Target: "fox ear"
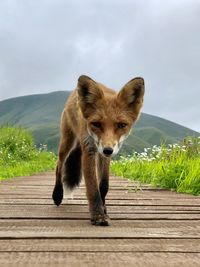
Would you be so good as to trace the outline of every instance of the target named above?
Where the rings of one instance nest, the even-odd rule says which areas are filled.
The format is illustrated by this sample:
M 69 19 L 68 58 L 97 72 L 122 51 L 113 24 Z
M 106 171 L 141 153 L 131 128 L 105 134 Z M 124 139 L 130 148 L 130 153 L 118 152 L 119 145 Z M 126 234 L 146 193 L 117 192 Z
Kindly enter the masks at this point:
M 79 100 L 87 104 L 94 104 L 95 102 L 103 97 L 103 93 L 101 89 L 98 88 L 98 84 L 93 80 L 89 77 L 85 75 L 83 75 L 79 77 L 78 82 L 78 92 Z
M 102 90 L 98 87 L 98 83 L 93 80 L 90 77 L 83 75 L 81 76 L 80 76 L 78 80 L 78 89 L 77 87 L 79 105 L 81 109 L 82 113 L 85 118 L 89 117 L 89 116 L 96 108 L 97 102 L 101 99 L 102 99 L 104 95 Z
M 145 90 L 144 79 L 140 77 L 138 77 L 131 80 L 126 84 L 125 85 L 118 94 L 117 98 L 120 103 L 125 107 L 131 111 L 132 111 L 136 118 L 138 116 L 143 103 L 143 99 Z

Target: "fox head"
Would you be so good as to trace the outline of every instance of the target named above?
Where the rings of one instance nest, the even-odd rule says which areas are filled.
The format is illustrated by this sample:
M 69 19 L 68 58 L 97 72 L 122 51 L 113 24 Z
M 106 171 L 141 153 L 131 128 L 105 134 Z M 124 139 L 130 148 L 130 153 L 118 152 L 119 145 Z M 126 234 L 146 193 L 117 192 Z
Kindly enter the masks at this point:
M 143 78 L 138 77 L 131 80 L 117 93 L 101 84 L 84 75 L 81 75 L 78 80 L 78 85 L 77 89 L 79 106 L 86 123 L 86 129 L 89 135 L 93 138 L 99 153 L 107 157 L 117 154 L 124 140 L 128 137 L 133 125 L 138 119 L 143 102 L 144 92 L 144 82 Z

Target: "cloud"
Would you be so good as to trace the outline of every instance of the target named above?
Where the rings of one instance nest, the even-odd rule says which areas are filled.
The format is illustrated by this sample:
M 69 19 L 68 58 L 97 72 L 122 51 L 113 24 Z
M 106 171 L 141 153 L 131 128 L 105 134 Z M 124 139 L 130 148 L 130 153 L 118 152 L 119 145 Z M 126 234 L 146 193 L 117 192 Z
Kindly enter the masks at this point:
M 169 1 L 165 2 L 156 0 L 144 1 L 128 0 L 122 1 L 88 0 L 84 1 L 78 0 L 71 1 L 39 0 L 34 1 L 28 0 L 1 0 L 0 8 L 0 99 L 29 94 L 41 93 L 59 90 L 72 90 L 76 85 L 77 78 L 81 74 L 86 74 L 107 85 L 118 90 L 129 80 L 135 76 L 144 76 L 146 83 L 146 90 L 145 103 L 143 111 L 169 119 L 200 131 L 200 111 L 198 101 L 200 97 L 200 81 L 199 77 L 200 61 L 200 38 L 199 34 L 200 16 L 200 2 L 195 0 Z

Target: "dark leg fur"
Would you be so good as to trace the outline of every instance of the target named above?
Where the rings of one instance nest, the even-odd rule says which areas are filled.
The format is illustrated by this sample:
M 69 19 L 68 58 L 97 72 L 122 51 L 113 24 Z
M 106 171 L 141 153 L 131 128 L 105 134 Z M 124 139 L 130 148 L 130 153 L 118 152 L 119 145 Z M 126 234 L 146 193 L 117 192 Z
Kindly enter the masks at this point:
M 73 189 L 74 187 L 78 186 L 81 180 L 81 149 L 80 145 L 77 145 L 70 153 L 68 157 L 66 159 L 62 168 L 62 175 L 60 170 L 59 172 L 57 166 L 56 175 L 56 183 L 53 192 L 52 197 L 54 201 L 54 202 L 58 207 L 61 203 L 63 198 L 63 182 L 66 183 L 66 184 L 69 189 Z
M 97 191 L 93 198 L 93 201 L 92 206 L 93 210 L 91 210 L 92 217 L 91 218 L 91 223 L 92 225 L 101 226 L 108 226 L 109 224 L 109 223 L 106 216 L 105 218 L 104 209 L 103 211 L 102 200 L 99 191 Z
M 63 163 L 73 145 L 75 139 L 74 135 L 67 125 L 64 125 L 62 130 L 64 134 L 65 132 L 69 133 L 67 135 L 63 134 L 62 133 L 61 137 L 58 154 L 58 158 L 56 170 L 56 180 L 55 185 L 52 196 L 54 202 L 57 206 L 61 204 L 63 197 L 63 193 L 62 174 L 62 169 Z
M 62 177 L 63 183 L 65 183 L 69 189 L 72 189 L 79 185 L 82 177 L 81 168 L 81 153 L 82 155 L 80 144 L 76 144 L 78 145 L 71 151 L 69 155 L 66 159 L 64 163 L 62 173 L 63 171 L 63 179 Z
M 107 212 L 105 202 L 105 198 L 107 194 L 109 187 L 109 180 L 107 176 L 106 178 L 102 178 L 100 182 L 99 187 L 100 192 L 102 201 L 103 202 L 104 210 L 105 214 L 107 214 Z
M 57 166 L 56 173 L 56 182 L 53 192 L 52 197 L 54 201 L 54 202 L 58 207 L 61 203 L 63 198 L 63 186 L 61 180 L 61 176 L 60 178 L 61 174 L 58 172 L 58 168 Z
M 86 190 L 91 218 L 91 223 L 94 225 L 107 226 L 108 224 L 107 218 L 104 212 L 104 209 L 99 188 L 99 182 L 97 178 L 96 168 L 97 160 L 96 150 L 90 145 L 90 147 L 86 146 L 85 148 L 83 143 L 82 167 L 85 180 Z
M 109 188 L 109 171 L 110 159 L 104 158 L 103 156 L 99 155 L 98 156 L 98 164 L 99 182 L 99 190 L 101 195 L 102 203 L 103 201 L 104 211 L 106 215 L 107 213 L 105 201 L 105 198 L 108 192 Z

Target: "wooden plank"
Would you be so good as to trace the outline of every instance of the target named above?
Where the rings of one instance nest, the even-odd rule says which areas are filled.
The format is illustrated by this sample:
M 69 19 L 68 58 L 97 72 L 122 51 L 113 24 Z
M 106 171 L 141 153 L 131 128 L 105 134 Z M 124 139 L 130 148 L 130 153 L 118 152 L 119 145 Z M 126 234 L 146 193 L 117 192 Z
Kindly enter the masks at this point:
M 12 186 L 6 186 L 4 185 L 1 190 L 2 190 L 2 193 L 8 193 L 6 192 L 14 193 L 14 192 L 19 194 L 20 192 L 21 194 L 25 193 L 24 191 L 40 193 L 47 193 L 47 194 L 53 190 L 54 186 L 41 185 L 33 186 L 16 186 L 18 185 Z M 147 191 L 148 195 L 150 193 L 158 192 L 162 193 L 161 192 L 167 193 L 171 191 L 169 191 L 164 189 L 156 189 L 148 187 L 144 188 L 140 188 L 131 186 L 127 187 L 116 186 L 108 188 L 110 193 L 111 191 L 114 195 L 115 193 L 118 194 L 122 192 L 120 191 L 124 191 L 121 193 L 137 193 L 145 191 Z M 85 191 L 85 187 L 78 187 L 77 189 L 76 187 L 75 193 L 84 193 Z M 190 199 L 195 196 L 186 195 L 185 197 L 190 198 Z M 172 191 L 173 195 L 177 193 L 173 192 Z M 196 198 L 198 199 L 199 197 L 197 196 Z
M 19 185 L 25 185 L 23 186 L 32 185 L 39 185 L 43 184 L 48 185 L 53 185 L 55 181 L 55 177 L 54 176 L 46 177 L 40 176 L 42 177 L 33 176 L 29 176 L 31 177 L 21 177 L 4 180 L 2 180 L 1 179 L 0 184 L 5 185 L 14 185 L 12 184 Z M 148 184 L 141 183 L 137 181 L 130 181 L 126 179 L 116 179 L 112 177 L 110 177 L 110 185 L 113 186 L 117 185 L 118 187 L 119 185 L 124 186 L 126 185 L 135 186 L 150 187 L 150 185 Z M 81 184 L 82 185 L 84 185 L 84 179 L 82 179 Z
M 11 182 L 11 184 L 14 180 L 14 182 L 18 182 L 26 180 L 37 181 L 48 181 L 50 180 L 55 181 L 55 172 L 53 171 L 49 171 L 51 172 L 45 172 L 38 174 L 34 174 L 29 176 L 15 177 L 9 179 L 3 180 L 0 181 L 3 183 L 7 183 Z M 117 181 L 122 182 L 124 181 L 129 182 L 129 181 L 133 183 L 142 184 L 141 182 L 132 180 L 130 179 L 114 176 L 110 175 L 110 180 L 115 182 Z M 81 180 L 84 181 L 84 179 Z
M 10 185 L 5 187 L 5 184 L 1 189 L 2 193 L 8 193 L 6 192 L 15 193 L 20 193 L 22 194 L 27 191 L 30 192 L 43 193 L 47 193 L 52 192 L 53 188 L 53 186 L 40 185 L 34 186 L 28 186 Z M 129 193 L 136 193 L 142 191 L 147 191 L 148 193 L 159 192 L 163 192 L 167 193 L 170 192 L 164 189 L 156 189 L 148 187 L 144 188 L 140 188 L 132 186 L 127 187 L 115 186 L 114 186 L 109 188 L 109 191 L 113 191 L 114 194 L 115 190 L 118 195 L 122 191 Z M 85 187 L 78 187 L 75 192 L 77 193 L 78 192 L 83 190 L 84 191 L 80 193 L 82 193 L 85 191 Z M 186 196 L 190 198 L 192 197 L 190 196 Z
M 110 190 L 108 194 L 107 199 L 111 198 L 114 199 L 147 199 L 152 200 L 150 199 L 163 200 L 167 200 L 182 201 L 187 200 L 194 203 L 195 204 L 200 204 L 200 197 L 197 197 L 184 194 L 177 194 L 173 192 L 164 191 L 159 191 L 153 192 L 146 190 L 145 192 L 139 191 L 135 192 L 131 192 L 124 190 L 113 190 L 115 191 Z M 5 190 L 1 190 L 0 198 L 51 198 L 52 192 L 52 190 L 46 190 L 42 191 L 41 189 L 35 190 L 7 190 L 3 189 Z M 76 190 L 74 193 L 74 197 L 76 198 L 80 197 L 85 198 L 86 192 L 85 194 L 85 189 L 81 190 Z
M 12 180 L 1 181 L 0 184 L 2 185 L 13 186 L 13 185 L 22 187 L 26 187 L 35 186 L 35 187 L 40 186 L 51 186 L 54 184 L 52 179 L 46 180 L 33 180 L 29 178 L 26 178 L 26 179 L 14 181 Z M 111 178 L 109 185 L 110 184 L 111 189 L 113 187 L 123 187 L 121 188 L 128 186 L 141 188 L 158 189 L 157 187 L 152 187 L 151 185 L 147 184 L 143 184 L 136 182 L 127 181 L 126 179 L 117 181 L 113 181 Z M 84 182 L 82 182 L 80 187 L 82 188 L 84 186 Z M 162 189 L 161 187 L 160 189 Z
M 134 208 L 142 208 L 147 209 L 153 207 L 151 208 L 159 209 L 163 209 L 190 210 L 200 210 L 200 204 L 195 204 L 197 203 L 192 200 L 179 200 L 173 199 L 175 200 L 167 199 L 163 200 L 157 199 L 139 199 L 141 198 L 135 199 L 124 199 L 122 196 L 122 199 L 114 199 L 110 197 L 108 197 L 106 203 L 107 201 L 107 206 L 128 206 L 126 205 L 134 206 Z M 22 205 L 26 204 L 27 206 L 30 205 L 50 205 L 54 204 L 52 198 L 48 197 L 49 198 L 32 197 L 26 198 L 18 196 L 18 198 L 12 197 L 14 198 L 0 198 L 0 206 L 3 205 Z M 85 198 L 81 197 L 77 198 L 77 197 L 72 198 L 74 199 L 64 199 L 62 203 L 62 205 L 87 205 L 87 202 Z
M 41 205 L 40 204 L 30 205 L 23 203 L 24 204 L 6 205 L 0 205 L 0 213 L 2 216 L 8 212 L 8 213 L 17 212 L 36 212 L 41 213 L 39 212 L 46 213 L 57 213 L 57 215 L 61 215 L 62 213 L 71 212 L 85 212 L 89 211 L 87 205 L 62 204 L 58 207 L 52 203 L 51 204 Z M 121 206 L 111 205 L 107 205 L 108 211 L 111 213 L 166 213 L 183 213 L 200 214 L 199 209 L 197 210 L 193 210 L 187 207 L 181 206 L 180 207 L 174 206 L 139 206 L 127 205 L 123 205 L 123 209 Z
M 109 213 L 109 216 L 112 221 L 117 220 L 169 220 L 200 220 L 200 216 L 197 214 L 174 214 L 170 213 L 162 214 L 145 214 L 141 213 L 137 214 L 123 213 Z M 24 214 L 14 214 L 6 216 L 2 216 L 2 219 L 50 219 L 48 220 L 57 219 L 63 219 L 74 220 L 78 219 L 89 220 L 90 218 L 89 213 L 82 213 L 84 212 L 75 213 L 76 212 L 74 212 L 63 214 L 58 216 L 57 214 L 47 214 L 46 216 L 43 214 L 31 214 L 30 216 L 30 213 Z
M 78 252 L 82 251 L 83 252 L 123 252 L 175 252 L 193 252 L 200 253 L 200 239 L 181 239 L 181 243 L 179 239 L 115 239 L 62 239 L 48 239 L 8 239 L 0 240 L 0 251 L 3 252 L 26 252 L 36 251 L 39 252 L 57 251 L 70 252 L 74 251 Z
M 200 197 L 172 192 L 167 190 L 153 189 L 148 185 L 128 181 L 124 179 L 111 177 L 111 185 L 107 200 L 108 211 L 111 218 L 111 226 L 105 228 L 92 226 L 89 221 L 89 216 L 84 183 L 74 192 L 74 199 L 64 199 L 60 208 L 53 205 L 51 197 L 55 178 L 55 174 L 51 172 L 28 177 L 12 179 L 12 180 L 0 182 L 0 265 L 7 267 L 13 265 L 26 267 L 35 265 L 42 266 L 50 265 L 69 266 L 109 266 L 149 266 L 198 266 L 200 257 Z
M 36 218 L 53 219 L 51 218 L 74 219 L 89 219 L 88 206 L 62 205 L 59 207 L 52 205 L 32 205 L 26 206 L 26 205 L 2 206 L 1 204 L 0 209 L 1 218 Z M 147 220 L 156 220 L 160 219 L 173 220 L 200 220 L 200 211 L 174 211 L 164 210 L 142 209 L 138 210 L 131 206 L 124 206 L 121 212 L 121 207 L 113 206 L 108 206 L 108 213 L 111 219 L 118 220 L 138 220 L 142 219 Z
M 1 180 L 0 184 L 12 185 L 13 183 L 16 185 L 22 185 L 24 186 L 35 185 L 35 186 L 43 184 L 51 185 L 54 184 L 55 180 L 55 177 L 51 177 L 47 179 L 42 179 L 44 178 L 39 179 L 34 177 L 22 177 L 22 179 L 16 178 L 18 179 L 15 179 Z M 108 183 L 112 186 L 119 185 L 124 186 L 122 185 L 139 186 L 148 187 L 151 185 L 142 183 L 135 181 L 137 182 L 128 181 L 127 179 L 123 179 L 117 180 L 110 178 L 110 183 Z M 82 180 L 80 184 L 82 187 L 85 183 L 84 180 Z
M 148 200 L 147 202 L 143 201 L 139 202 L 130 202 L 122 200 L 122 201 L 109 200 L 108 202 L 107 200 L 107 206 L 110 212 L 111 210 L 120 211 L 120 213 L 124 206 L 126 210 L 127 206 L 128 208 L 134 211 L 141 210 L 145 212 L 146 210 L 153 211 L 182 211 L 189 212 L 191 211 L 193 213 L 200 212 L 200 206 L 196 206 L 181 204 L 181 203 L 176 205 L 173 201 L 171 205 L 164 203 L 160 204 L 162 205 L 154 204 L 152 200 L 149 204 Z M 17 209 L 18 206 L 27 206 L 27 210 L 30 205 L 31 208 L 35 206 L 44 206 L 50 207 L 55 206 L 52 199 L 6 199 L 0 203 L 0 211 L 2 208 L 2 210 L 6 209 L 7 211 L 10 207 L 13 209 Z M 72 208 L 74 209 L 75 206 L 80 207 L 80 210 L 86 209 L 87 204 L 84 205 L 75 203 L 74 202 L 70 203 L 71 202 L 67 203 L 63 202 L 59 207 L 64 207 L 68 210 Z
M 30 267 L 31 266 L 46 266 L 47 264 L 51 266 L 58 266 L 83 267 L 98 266 L 119 267 L 123 266 L 152 267 L 170 266 L 177 267 L 184 266 L 191 267 L 195 267 L 199 266 L 200 258 L 200 253 L 172 253 L 140 252 L 136 253 L 128 252 L 107 252 L 109 253 L 103 252 L 4 252 L 0 254 L 0 265 L 5 267 L 13 265 Z
M 111 227 L 99 227 L 91 226 L 89 220 L 60 220 L 56 219 L 52 220 L 30 219 L 17 220 L 13 219 L 2 219 L 0 222 L 0 238 L 20 238 L 25 237 L 40 238 L 44 237 L 47 238 L 156 238 L 200 238 L 200 225 L 199 221 L 185 220 L 154 220 L 156 221 L 148 220 L 120 220 L 112 221 Z

